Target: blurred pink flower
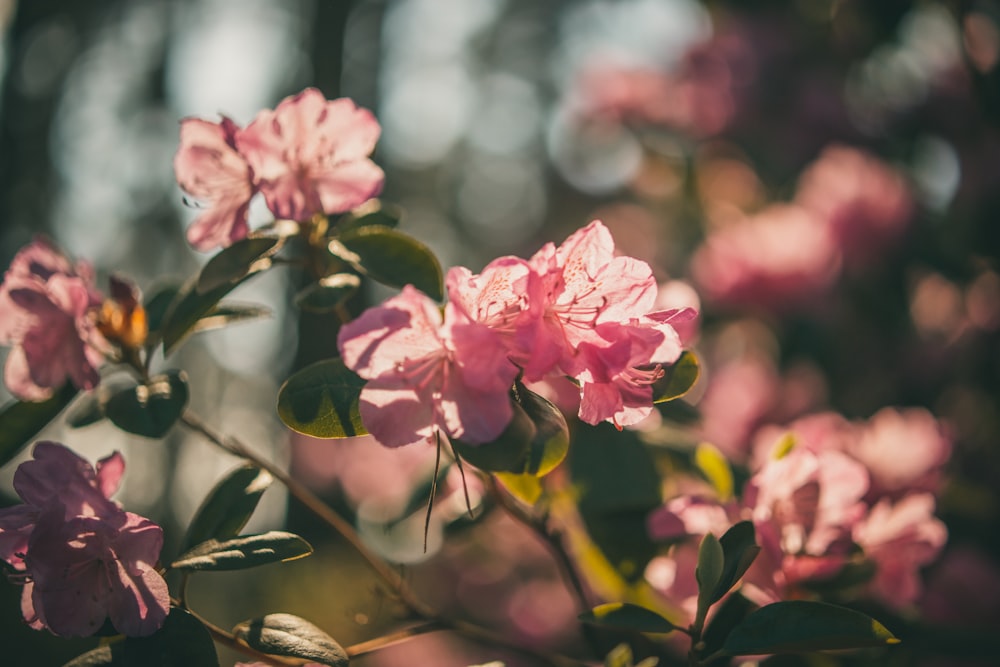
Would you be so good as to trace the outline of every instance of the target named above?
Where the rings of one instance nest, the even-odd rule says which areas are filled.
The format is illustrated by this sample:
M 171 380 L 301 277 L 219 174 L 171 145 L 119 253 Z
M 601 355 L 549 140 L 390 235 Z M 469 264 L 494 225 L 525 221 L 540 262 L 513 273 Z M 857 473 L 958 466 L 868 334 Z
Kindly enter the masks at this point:
M 771 205 L 753 216 L 730 224 L 711 233 L 693 257 L 691 267 L 693 278 L 711 300 L 731 306 L 754 306 L 777 309 L 802 305 L 828 289 L 837 278 L 840 266 L 840 255 L 830 231 L 805 208 L 792 205 Z
M 871 510 L 867 517 L 854 526 L 854 539 L 864 550 L 866 556 L 878 565 L 875 575 L 869 586 L 872 595 L 888 606 L 899 609 L 918 600 L 922 590 L 919 569 L 935 560 L 947 541 L 947 530 L 944 524 L 934 517 L 935 501 L 931 493 L 915 493 L 906 496 L 894 504 L 883 498 Z
M 318 213 L 340 213 L 355 207 L 380 193 L 384 179 L 384 172 L 368 158 L 380 134 L 380 126 L 370 111 L 359 108 L 348 98 L 327 101 L 319 90 L 310 87 L 295 96 L 286 98 L 273 110 L 262 110 L 254 120 L 236 136 L 236 146 L 252 169 L 256 185 L 263 194 L 269 208 L 277 217 L 303 221 Z
M 94 634 L 109 616 L 116 630 L 130 636 L 150 635 L 162 625 L 169 608 L 169 595 L 165 581 L 155 568 L 163 542 L 162 530 L 146 518 L 121 510 L 109 497 L 117 488 L 124 470 L 123 458 L 117 452 L 98 462 L 96 469 L 61 444 L 40 441 L 33 451 L 34 459 L 20 465 L 14 476 L 14 487 L 26 504 L 0 510 L 0 557 L 16 570 L 15 580 L 23 580 L 22 611 L 27 622 L 35 629 L 46 628 L 59 636 L 88 636 Z
M 488 442 L 501 434 L 513 415 L 508 395 L 517 372 L 498 336 L 485 325 L 472 321 L 450 303 L 446 308 L 443 322 L 435 302 L 411 286 L 406 286 L 400 294 L 365 312 L 340 330 L 338 345 L 345 364 L 369 382 L 362 391 L 360 401 L 361 416 L 370 433 L 383 445 L 395 447 L 433 439 L 438 432 L 473 443 Z
M 177 181 L 184 192 L 209 207 L 187 230 L 188 241 L 196 249 L 205 251 L 228 246 L 248 235 L 247 217 L 250 201 L 256 191 L 253 174 L 244 157 L 237 151 L 235 142 L 239 128 L 231 119 L 225 117 L 218 123 L 192 118 L 181 121 L 180 144 L 173 161 Z
M 877 259 L 886 246 L 901 236 L 912 218 L 914 206 L 912 196 L 906 182 L 901 175 L 876 157 L 859 149 L 834 144 L 826 148 L 812 165 L 803 172 L 799 180 L 795 202 L 816 214 L 825 225 L 830 227 L 848 263 L 858 265 L 867 264 Z
M 1000 628 L 1000 567 L 983 552 L 970 546 L 953 546 L 946 551 L 939 562 L 930 573 L 920 604 L 924 617 L 928 622 L 944 625 L 988 628 L 995 631 Z
M 75 266 L 46 239 L 38 237 L 15 256 L 0 288 L 0 344 L 13 346 L 6 360 L 4 381 L 11 393 L 24 400 L 39 401 L 47 399 L 68 380 L 81 389 L 91 389 L 101 380 L 97 370 L 104 356 L 98 347 L 103 342 L 96 328 L 93 310 L 101 305 L 102 298 L 93 285 L 93 275 L 90 266 L 82 262 Z

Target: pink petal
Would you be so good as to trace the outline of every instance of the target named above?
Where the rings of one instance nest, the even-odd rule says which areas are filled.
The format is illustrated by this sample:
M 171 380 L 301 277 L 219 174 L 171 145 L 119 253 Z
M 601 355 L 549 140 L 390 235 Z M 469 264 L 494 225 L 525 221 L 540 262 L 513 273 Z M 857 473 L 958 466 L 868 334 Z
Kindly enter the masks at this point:
M 346 162 L 340 162 L 313 172 L 312 186 L 318 195 L 322 212 L 335 213 L 349 210 L 378 195 L 382 190 L 384 179 L 384 171 L 369 159 Z
M 96 478 L 97 478 L 98 487 L 105 497 L 110 498 L 116 492 L 119 487 L 121 479 L 124 473 L 125 465 L 124 457 L 119 452 L 115 451 L 110 455 L 98 461 L 96 468 L 97 472 Z
M 360 414 L 363 422 L 373 437 L 386 447 L 398 447 L 432 439 L 436 430 L 436 408 L 432 399 L 428 396 L 420 395 L 394 377 L 371 380 L 362 391 L 359 403 Z

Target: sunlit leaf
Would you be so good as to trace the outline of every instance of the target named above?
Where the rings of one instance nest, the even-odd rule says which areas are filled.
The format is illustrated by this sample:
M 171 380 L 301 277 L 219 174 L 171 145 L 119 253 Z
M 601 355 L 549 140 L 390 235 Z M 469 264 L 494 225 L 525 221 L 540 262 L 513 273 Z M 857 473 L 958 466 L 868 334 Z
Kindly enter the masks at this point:
M 206 263 L 199 274 L 197 282 L 197 292 L 204 294 L 222 286 L 237 282 L 249 275 L 271 267 L 270 257 L 278 251 L 283 243 L 283 239 L 271 237 L 249 237 L 240 240 L 221 250 Z
M 371 199 L 360 206 L 350 211 L 337 223 L 338 228 L 343 232 L 365 226 L 375 225 L 394 228 L 398 225 L 403 215 L 403 209 L 396 205 L 387 203 L 377 199 Z
M 295 302 L 298 307 L 309 312 L 324 313 L 331 312 L 344 303 L 356 293 L 361 283 L 360 277 L 352 273 L 336 273 L 308 286 L 296 295 Z
M 440 264 L 429 248 L 421 242 L 397 230 L 381 225 L 371 225 L 356 228 L 346 231 L 330 244 L 330 251 L 350 263 L 376 281 L 395 287 L 411 284 L 435 300 L 443 300 L 443 279 Z
M 674 630 L 675 626 L 662 616 L 655 612 L 633 604 L 617 602 L 600 605 L 579 616 L 580 621 L 605 626 L 650 633 L 668 633 Z
M 280 419 L 292 430 L 318 438 L 339 438 L 367 434 L 358 410 L 358 400 L 365 381 L 344 366 L 340 358 L 321 361 L 306 367 L 296 373 L 283 384 L 278 393 L 277 409 Z
M 188 528 L 183 545 L 182 550 L 186 551 L 201 543 L 211 539 L 224 540 L 236 536 L 250 518 L 265 490 L 269 487 L 273 480 L 269 473 L 251 464 L 246 464 L 232 471 L 211 490 L 197 511 Z
M 211 539 L 201 543 L 183 554 L 171 564 L 171 568 L 179 570 L 214 571 L 240 570 L 277 562 L 294 560 L 310 555 L 313 550 L 310 544 L 295 534 L 279 531 L 272 531 L 261 534 L 243 536 L 223 541 Z
M 296 658 L 331 667 L 347 667 L 349 659 L 345 651 L 334 639 L 314 625 L 299 617 L 284 613 L 268 615 L 243 622 L 234 627 L 233 634 L 255 650 L 272 655 Z
M 729 633 L 723 644 L 722 651 L 727 655 L 746 655 L 859 648 L 891 645 L 900 642 L 881 623 L 864 614 L 847 608 L 821 602 L 805 601 L 784 601 L 767 605 L 750 614 Z
M 270 317 L 272 313 L 270 309 L 262 306 L 239 304 L 228 302 L 220 304 L 213 308 L 193 325 L 189 333 L 193 334 L 224 327 L 228 325 L 250 320 Z
M 84 654 L 65 664 L 64 667 L 218 667 L 219 663 L 212 638 L 205 626 L 187 611 L 174 607 L 170 612 L 161 629 L 148 637 L 129 637 L 95 649 Z
M 664 376 L 653 385 L 653 393 L 654 403 L 660 403 L 673 400 L 686 394 L 696 383 L 700 372 L 700 365 L 694 353 L 686 350 L 681 355 L 674 364 L 664 367 Z
M 54 392 L 51 398 L 40 402 L 16 401 L 5 406 L 0 414 L 0 465 L 7 463 L 40 431 L 60 414 L 59 413 L 72 401 L 78 391 L 70 382 Z
M 529 505 L 534 505 L 541 497 L 544 490 L 540 478 L 533 474 L 522 474 L 498 472 L 494 474 L 498 481 L 509 493 L 519 500 Z
M 722 598 L 737 582 L 745 573 L 760 551 L 760 547 L 755 543 L 755 530 L 752 521 L 741 521 L 732 526 L 719 540 L 724 556 L 724 570 L 710 601 L 713 603 Z
M 116 426 L 130 433 L 152 438 L 160 438 L 165 435 L 181 415 L 188 402 L 189 394 L 186 374 L 182 371 L 174 370 L 164 374 L 155 376 L 147 382 L 119 390 L 108 399 L 105 408 L 106 415 Z
M 719 449 L 707 442 L 701 442 L 695 449 L 694 461 L 698 468 L 715 489 L 720 501 L 726 501 L 732 498 L 734 487 L 733 475 L 728 461 Z

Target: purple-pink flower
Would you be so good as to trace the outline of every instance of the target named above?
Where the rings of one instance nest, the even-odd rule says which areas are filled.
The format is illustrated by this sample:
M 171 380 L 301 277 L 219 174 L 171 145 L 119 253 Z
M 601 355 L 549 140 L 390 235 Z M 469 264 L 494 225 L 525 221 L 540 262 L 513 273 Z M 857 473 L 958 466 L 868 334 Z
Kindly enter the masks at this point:
M 68 379 L 81 389 L 92 389 L 99 381 L 98 368 L 103 360 L 102 339 L 95 326 L 96 319 L 93 310 L 101 305 L 102 297 L 94 287 L 92 270 L 86 263 L 80 262 L 74 265 L 46 239 L 38 237 L 15 256 L 0 288 L 0 344 L 12 346 L 6 362 L 4 380 L 7 387 L 18 398 L 31 401 L 45 400 Z
M 431 440 L 439 433 L 473 443 L 489 442 L 499 436 L 513 416 L 508 394 L 518 370 L 509 360 L 498 335 L 483 324 L 471 320 L 451 304 L 446 307 L 443 320 L 437 307 L 431 299 L 411 286 L 406 286 L 399 295 L 364 313 L 340 329 L 338 344 L 345 365 L 369 381 L 361 393 L 359 406 L 362 419 L 370 433 L 384 445 L 394 447 Z
M 276 109 L 261 111 L 250 125 L 242 129 L 227 117 L 218 123 L 197 119 L 182 120 L 180 146 L 173 162 L 178 182 L 186 194 L 210 207 L 188 230 L 188 239 L 196 249 L 205 250 L 227 246 L 248 235 L 247 212 L 250 201 L 256 192 L 262 192 L 271 211 L 276 217 L 304 221 L 316 214 L 341 213 L 357 206 L 380 193 L 384 179 L 383 171 L 368 158 L 380 134 L 380 126 L 369 111 L 358 108 L 348 99 L 326 100 L 320 91 L 311 88 L 280 102 Z
M 35 629 L 45 628 L 60 636 L 90 636 L 100 629 L 108 616 L 116 630 L 130 636 L 148 636 L 162 626 L 169 609 L 169 594 L 165 581 L 155 568 L 163 542 L 162 529 L 147 519 L 123 510 L 109 498 L 117 489 L 124 470 L 124 461 L 117 451 L 98 462 L 96 468 L 64 446 L 53 442 L 39 442 L 34 448 L 33 459 L 20 465 L 14 475 L 14 487 L 24 504 L 0 510 L 0 555 L 15 571 L 12 580 L 24 584 L 21 607 L 25 620 Z

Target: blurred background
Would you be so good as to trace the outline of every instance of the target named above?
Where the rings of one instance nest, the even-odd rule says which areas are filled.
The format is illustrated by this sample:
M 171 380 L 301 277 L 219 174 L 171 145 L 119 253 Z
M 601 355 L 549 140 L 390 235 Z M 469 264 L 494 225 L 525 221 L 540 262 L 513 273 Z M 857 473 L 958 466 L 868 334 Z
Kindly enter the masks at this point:
M 479 269 L 498 255 L 530 253 L 599 217 L 609 226 L 621 252 L 649 261 L 662 285 L 662 303 L 700 307 L 700 330 L 691 338 L 706 367 L 696 391 L 648 429 L 654 444 L 679 447 L 708 438 L 737 462 L 747 461 L 755 430 L 825 409 L 865 420 L 887 406 L 925 408 L 939 420 L 953 446 L 937 510 L 950 532 L 949 548 L 925 573 L 940 623 L 1000 629 L 1000 177 L 1000 6 L 988 1 L 708 0 L 0 0 L 0 255 L 4 266 L 35 234 L 44 233 L 104 275 L 123 272 L 148 291 L 165 278 L 185 279 L 209 258 L 188 248 L 182 232 L 197 213 L 186 205 L 171 173 L 181 117 L 228 115 L 241 124 L 309 85 L 373 110 L 384 128 L 374 159 L 387 171 L 384 198 L 406 211 L 400 228 L 430 244 L 444 264 Z M 403 511 L 433 464 L 426 451 L 391 453 L 371 443 L 292 441 L 273 410 L 275 391 L 295 368 L 336 353 L 331 323 L 289 307 L 296 279 L 277 269 L 242 286 L 233 297 L 271 307 L 274 317 L 194 338 L 165 363 L 191 374 L 192 403 L 210 421 L 285 464 L 364 526 L 372 515 L 377 547 L 403 564 L 415 585 L 444 608 L 504 628 L 530 644 L 572 652 L 578 641 L 573 605 L 546 550 L 499 517 L 489 515 L 478 529 L 456 522 L 464 503 L 440 502 L 436 546 L 427 557 L 417 548 L 423 515 L 385 530 L 380 520 Z M 192 594 L 194 606 L 223 627 L 271 610 L 302 614 L 348 645 L 391 629 L 400 613 L 351 554 L 343 550 L 273 488 L 250 528 L 290 526 L 323 547 L 308 559 L 270 571 L 207 577 Z M 93 459 L 120 448 L 129 462 L 121 502 L 164 525 L 172 544 L 214 481 L 235 463 L 176 428 L 161 445 L 100 425 L 71 432 L 55 426 L 44 433 Z M 18 588 L 3 582 L 0 623 L 15 665 L 60 664 L 95 642 L 62 642 L 22 627 L 16 601 Z M 434 635 L 356 662 L 461 665 L 513 657 Z M 893 664 L 996 664 L 942 640 L 935 655 L 897 650 Z M 9 503 L 13 464 L 0 473 Z

